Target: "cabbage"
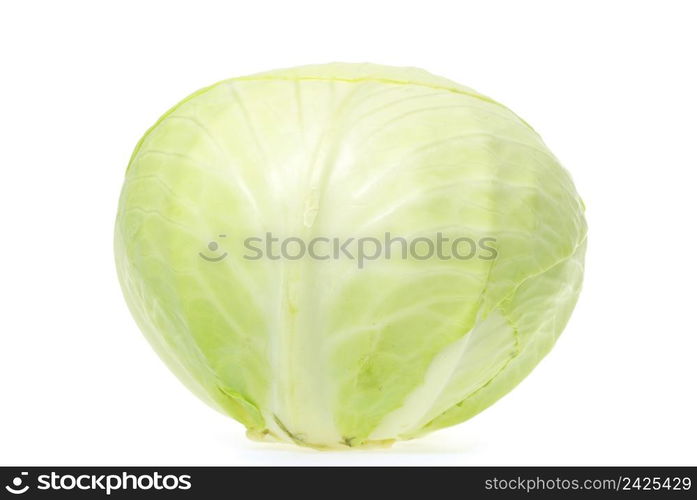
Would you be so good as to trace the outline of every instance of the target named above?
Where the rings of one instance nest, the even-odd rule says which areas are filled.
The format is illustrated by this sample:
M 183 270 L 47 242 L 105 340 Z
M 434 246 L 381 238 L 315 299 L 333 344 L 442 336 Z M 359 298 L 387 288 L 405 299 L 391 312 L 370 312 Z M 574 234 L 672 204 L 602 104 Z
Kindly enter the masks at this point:
M 249 437 L 326 448 L 386 445 L 464 421 L 483 410 L 517 385 L 552 347 L 570 317 L 581 287 L 586 237 L 584 207 L 568 174 L 528 124 L 497 102 L 463 86 L 418 69 L 359 64 L 329 64 L 288 69 L 227 80 L 198 91 L 168 111 L 141 139 L 131 157 L 119 204 L 115 232 L 115 259 L 125 298 L 141 330 L 170 369 L 202 400 L 247 426 Z M 494 250 L 466 259 L 404 254 L 396 247 L 391 259 L 364 248 L 365 259 L 297 257 L 298 247 L 314 238 L 382 240 L 386 234 L 412 241 L 421 237 L 422 254 L 437 233 L 452 240 L 462 236 Z M 290 258 L 260 256 L 268 236 L 285 242 Z

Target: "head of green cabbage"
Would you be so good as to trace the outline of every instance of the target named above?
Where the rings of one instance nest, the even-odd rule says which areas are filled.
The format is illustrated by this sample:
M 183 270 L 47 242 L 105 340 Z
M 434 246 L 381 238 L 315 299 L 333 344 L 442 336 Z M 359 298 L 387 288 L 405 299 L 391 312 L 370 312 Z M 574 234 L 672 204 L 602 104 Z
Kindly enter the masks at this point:
M 251 438 L 287 442 L 322 449 L 386 445 L 464 421 L 492 404 L 519 383 L 552 347 L 570 317 L 581 287 L 586 237 L 584 207 L 567 172 L 526 122 L 502 105 L 466 87 L 415 68 L 337 63 L 293 68 L 227 80 L 198 91 L 168 111 L 141 139 L 131 157 L 121 195 L 115 229 L 115 261 L 126 301 L 141 330 L 168 367 L 202 400 L 245 425 Z M 438 234 L 488 241 L 496 258 L 423 258 L 419 255 L 379 256 L 359 267 L 350 258 L 270 257 L 260 240 L 286 237 L 298 244 L 316 239 L 398 237 L 409 241 Z M 263 256 L 250 259 L 250 237 Z

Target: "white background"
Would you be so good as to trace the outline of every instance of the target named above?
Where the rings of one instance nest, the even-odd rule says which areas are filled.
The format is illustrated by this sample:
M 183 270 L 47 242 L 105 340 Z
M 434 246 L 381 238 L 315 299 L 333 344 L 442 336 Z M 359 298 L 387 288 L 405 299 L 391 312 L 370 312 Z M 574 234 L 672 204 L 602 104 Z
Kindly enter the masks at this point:
M 697 381 L 697 190 L 697 99 L 695 7 L 689 2 L 540 2 L 380 1 L 198 2 L 6 2 L 0 9 L 0 139 L 0 304 L 0 464 L 697 464 L 695 385 Z M 334 61 L 418 66 L 474 88 L 506 104 L 532 124 L 572 174 L 586 205 L 590 230 L 585 288 L 571 322 L 553 351 L 520 386 L 494 406 L 464 424 L 384 451 L 318 452 L 246 441 L 242 426 L 201 404 L 170 374 L 139 333 L 122 299 L 112 259 L 112 229 L 120 186 L 130 153 L 143 132 L 168 108 L 193 91 L 218 80 L 281 67 Z

